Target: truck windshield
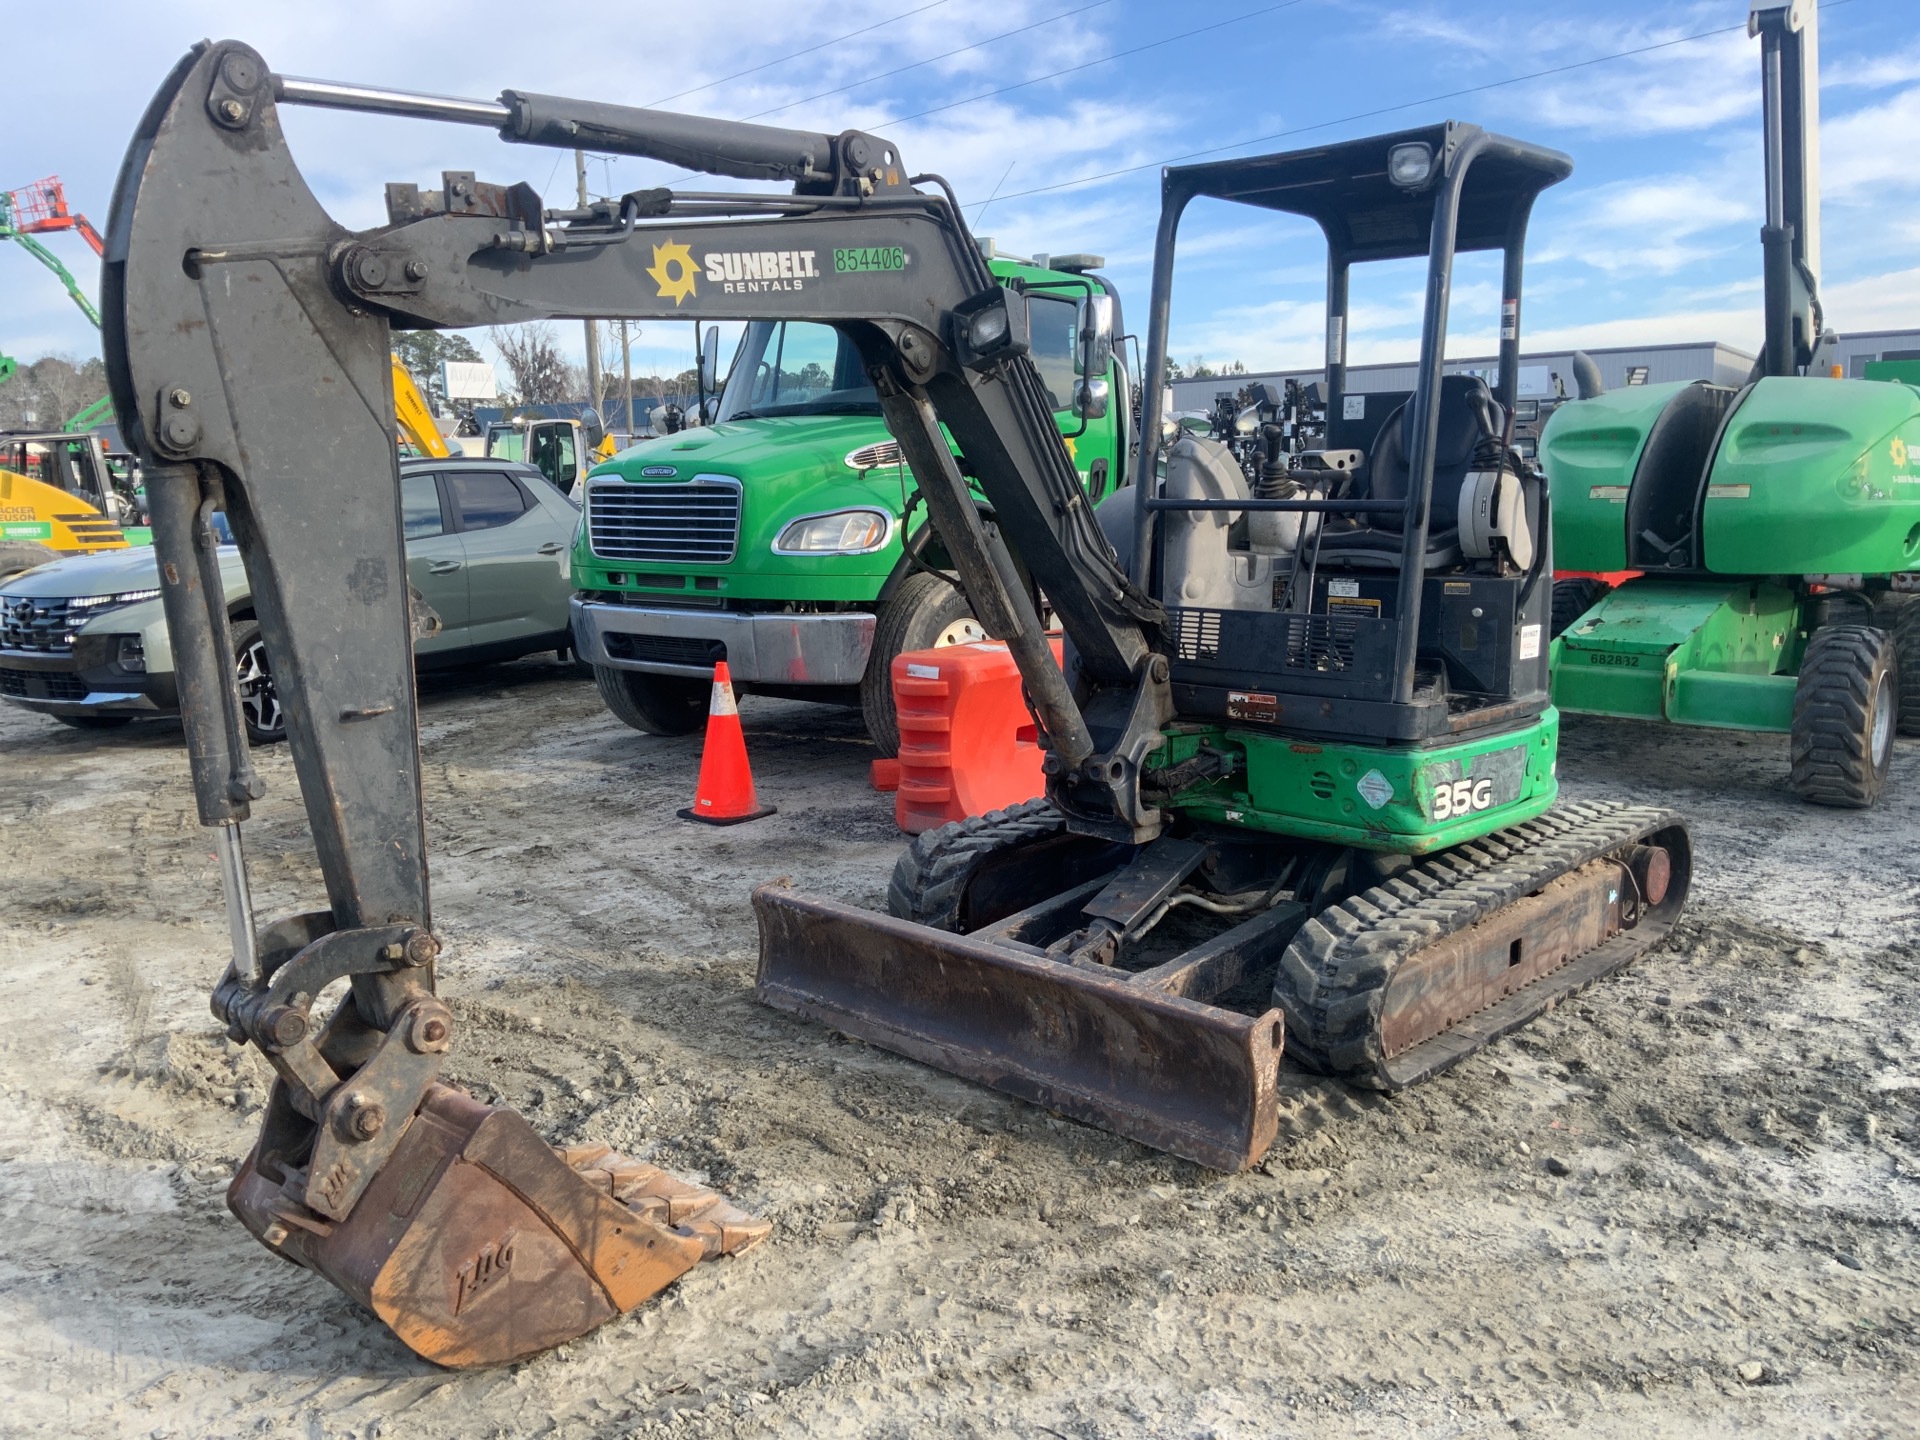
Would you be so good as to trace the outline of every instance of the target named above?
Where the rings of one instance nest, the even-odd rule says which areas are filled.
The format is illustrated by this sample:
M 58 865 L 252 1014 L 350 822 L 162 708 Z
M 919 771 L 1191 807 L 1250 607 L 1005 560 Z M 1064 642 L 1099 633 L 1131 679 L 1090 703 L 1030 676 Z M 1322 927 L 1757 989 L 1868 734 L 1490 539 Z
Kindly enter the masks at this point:
M 881 415 L 879 401 L 853 346 L 831 326 L 812 322 L 763 322 L 748 325 L 721 401 L 722 421 L 774 416 L 837 414 Z
M 487 431 L 485 451 L 487 457 L 518 461 L 524 460 L 524 431 L 512 426 L 491 426 Z

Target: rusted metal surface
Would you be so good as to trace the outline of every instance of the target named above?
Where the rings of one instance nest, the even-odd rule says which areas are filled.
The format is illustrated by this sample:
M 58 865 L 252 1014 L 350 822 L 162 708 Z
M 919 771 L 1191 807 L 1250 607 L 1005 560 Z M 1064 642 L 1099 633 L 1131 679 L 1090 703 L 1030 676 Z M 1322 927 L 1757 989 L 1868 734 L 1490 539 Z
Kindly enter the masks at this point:
M 1266 1153 L 1277 1129 L 1276 1084 L 1285 1031 L 1277 1010 L 1253 1017 L 1168 995 L 1116 972 L 1079 967 L 791 891 L 778 884 L 758 886 L 753 896 L 761 937 L 757 993 L 761 1001 L 1069 1116 L 1218 1169 L 1241 1171 Z
M 1550 882 L 1542 891 L 1513 903 L 1470 929 L 1446 936 L 1405 959 L 1384 992 L 1380 1022 L 1383 1052 L 1391 1059 L 1536 982 L 1619 932 L 1632 900 L 1622 864 L 1608 859 L 1594 861 Z
M 716 1194 L 596 1147 L 557 1154 L 514 1112 L 484 1105 L 449 1087 L 434 1086 L 397 1145 L 345 1220 L 330 1221 L 295 1201 L 301 1171 L 279 1185 L 266 1178 L 251 1155 L 229 1187 L 228 1206 L 263 1244 L 324 1277 L 371 1310 L 423 1358 L 451 1367 L 489 1365 L 524 1358 L 585 1333 L 659 1292 L 701 1260 L 748 1249 L 770 1229 Z
M 1160 965 L 1131 975 L 1131 983 L 1197 1001 L 1212 1001 L 1251 977 L 1257 970 L 1277 964 L 1281 952 L 1308 914 L 1306 905 L 1294 902 L 1283 902 Z

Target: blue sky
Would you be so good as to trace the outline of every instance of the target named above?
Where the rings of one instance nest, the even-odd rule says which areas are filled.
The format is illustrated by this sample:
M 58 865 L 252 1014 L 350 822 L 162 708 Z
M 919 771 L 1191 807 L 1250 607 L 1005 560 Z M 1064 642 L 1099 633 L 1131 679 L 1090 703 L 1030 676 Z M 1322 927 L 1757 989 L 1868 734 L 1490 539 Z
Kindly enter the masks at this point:
M 167 3 L 83 0 L 9 27 L 9 124 L 0 134 L 0 188 L 58 172 L 73 204 L 104 226 L 111 184 L 130 127 L 175 56 L 204 34 L 248 40 L 281 72 L 488 98 L 509 87 L 830 130 L 861 127 L 896 139 L 911 168 L 946 174 L 981 232 L 1014 252 L 1099 252 L 1143 323 L 1161 160 L 1191 154 L 1258 154 L 1453 117 L 1566 149 L 1576 160 L 1573 178 L 1545 195 L 1534 215 L 1523 342 L 1532 347 L 1720 339 L 1752 350 L 1759 332 L 1759 45 L 1743 34 L 1747 0 L 1397 3 L 1362 0 L 1106 0 L 846 0 L 825 8 L 768 0 L 648 7 L 510 3 Z M 1843 331 L 1920 325 L 1920 164 L 1920 8 L 1910 0 L 1824 0 L 1822 17 L 1825 292 L 1829 321 Z M 1174 355 L 1266 367 L 1319 362 L 1323 248 L 1305 224 L 1206 202 L 1188 213 L 1174 300 Z M 310 185 L 339 220 L 354 227 L 380 223 L 384 181 L 435 181 L 441 169 L 476 169 L 486 180 L 528 180 L 555 202 L 572 189 L 571 158 L 502 145 L 483 130 L 289 110 L 285 127 Z M 48 351 L 97 354 L 97 337 L 50 276 L 15 246 L 0 250 L 0 350 L 28 360 Z M 1418 330 L 1418 269 L 1381 267 L 1355 281 L 1352 355 L 1356 361 L 1409 356 Z M 1467 259 L 1457 277 L 1452 352 L 1490 351 L 1498 301 L 1492 263 Z M 648 326 L 633 355 L 640 371 L 691 363 L 688 326 Z M 646 161 L 594 163 L 592 188 L 611 194 L 660 182 L 677 172 Z M 1725 27 L 1732 32 L 1441 101 L 1432 97 Z M 97 271 L 77 237 L 50 241 L 94 292 Z

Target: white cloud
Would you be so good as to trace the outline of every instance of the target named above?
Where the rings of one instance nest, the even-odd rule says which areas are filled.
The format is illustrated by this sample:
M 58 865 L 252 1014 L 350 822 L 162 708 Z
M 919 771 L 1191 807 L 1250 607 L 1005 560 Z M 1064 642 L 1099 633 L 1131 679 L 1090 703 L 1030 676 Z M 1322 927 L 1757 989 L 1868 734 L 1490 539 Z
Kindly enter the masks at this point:
M 1535 226 L 1535 242 L 1529 261 L 1540 268 L 1575 262 L 1607 273 L 1667 275 L 1726 253 L 1733 243 L 1732 227 L 1742 227 L 1741 241 L 1748 242 L 1762 212 L 1757 163 L 1749 185 L 1742 187 L 1739 176 L 1724 167 L 1718 172 L 1613 182 L 1578 193 L 1544 209 Z
M 1883 202 L 1889 194 L 1909 194 L 1920 187 L 1920 176 L 1913 164 L 1913 138 L 1920 126 L 1920 88 L 1910 88 L 1880 103 L 1845 114 L 1822 117 L 1821 181 L 1824 197 L 1832 203 Z

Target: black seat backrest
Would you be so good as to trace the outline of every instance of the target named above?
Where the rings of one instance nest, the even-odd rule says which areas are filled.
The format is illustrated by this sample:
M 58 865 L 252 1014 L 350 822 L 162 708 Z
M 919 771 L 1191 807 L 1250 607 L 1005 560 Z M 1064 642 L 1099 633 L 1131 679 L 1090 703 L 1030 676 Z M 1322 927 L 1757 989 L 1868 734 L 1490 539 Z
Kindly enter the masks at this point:
M 1472 375 L 1442 376 L 1434 473 L 1430 506 L 1429 533 L 1436 534 L 1456 529 L 1460 487 L 1471 468 L 1474 453 L 1484 439 L 1497 436 L 1504 419 L 1483 378 Z M 1410 463 L 1405 433 L 1410 401 L 1387 418 L 1373 443 L 1368 462 L 1369 492 L 1372 498 L 1404 500 L 1411 486 Z M 1397 532 L 1403 528 L 1403 517 L 1393 514 L 1369 515 L 1372 526 Z

